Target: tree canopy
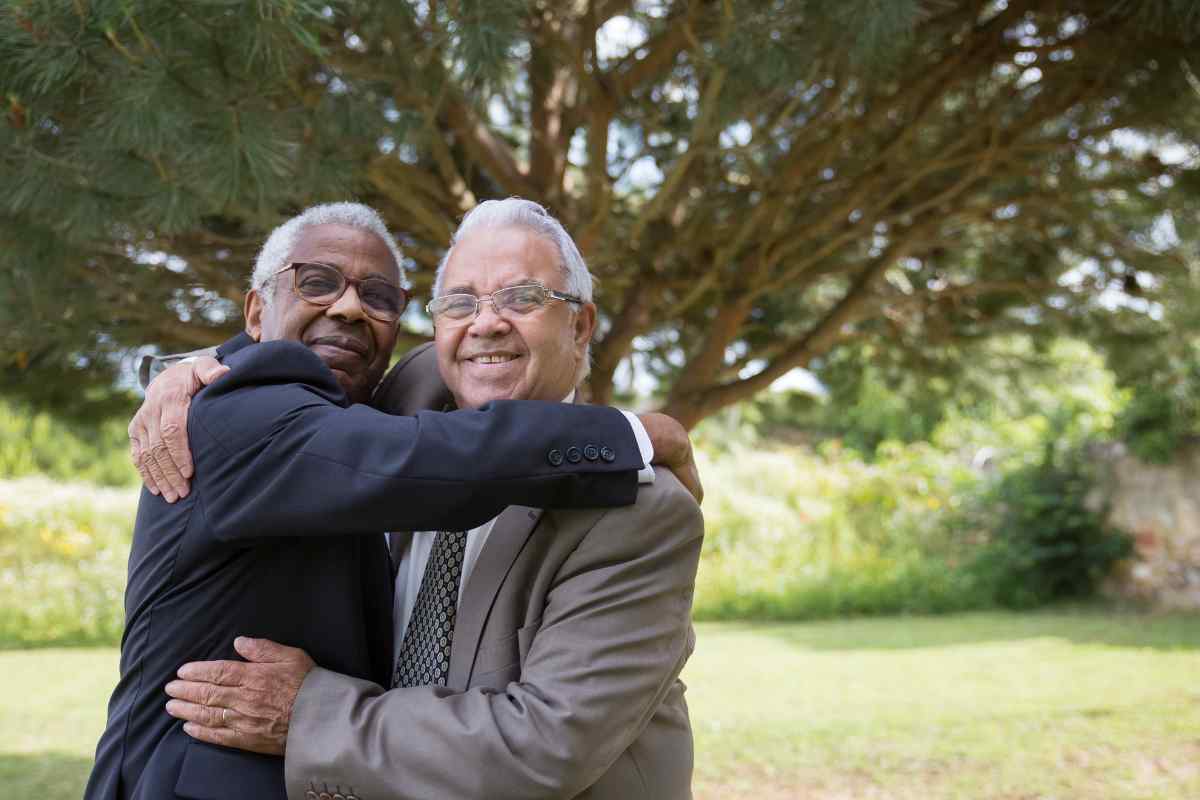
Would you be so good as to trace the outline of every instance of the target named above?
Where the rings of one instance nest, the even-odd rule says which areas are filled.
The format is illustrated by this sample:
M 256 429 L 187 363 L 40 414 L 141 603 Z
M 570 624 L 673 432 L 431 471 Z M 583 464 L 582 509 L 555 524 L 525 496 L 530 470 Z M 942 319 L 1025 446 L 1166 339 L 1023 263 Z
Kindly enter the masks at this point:
M 128 351 L 144 343 L 179 350 L 218 342 L 237 329 L 252 258 L 269 228 L 310 203 L 355 197 L 378 208 L 401 238 L 415 288 L 423 294 L 458 218 L 479 200 L 516 194 L 545 203 L 574 234 L 598 279 L 601 319 L 589 389 L 603 402 L 631 372 L 656 378 L 664 408 L 689 424 L 760 391 L 796 367 L 819 368 L 845 346 L 899 353 L 911 361 L 1000 332 L 1066 330 L 1094 338 L 1165 335 L 1159 297 L 1195 258 L 1200 199 L 1200 2 L 1193 0 L 590 0 L 423 0 L 412 2 L 13 0 L 0 13 L 0 297 L 0 392 L 66 404 L 104 393 Z M 408 322 L 415 338 L 428 330 L 416 309 Z

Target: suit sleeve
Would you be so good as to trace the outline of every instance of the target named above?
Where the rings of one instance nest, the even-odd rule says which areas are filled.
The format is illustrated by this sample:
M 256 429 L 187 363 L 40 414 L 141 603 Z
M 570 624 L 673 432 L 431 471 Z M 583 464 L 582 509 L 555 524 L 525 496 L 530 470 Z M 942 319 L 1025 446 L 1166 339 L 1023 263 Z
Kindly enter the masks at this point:
M 196 468 L 197 499 L 217 540 L 230 540 L 412 529 L 467 529 L 483 523 L 511 503 L 547 507 L 605 507 L 633 503 L 637 493 L 636 472 L 642 461 L 630 426 L 616 409 L 523 401 L 498 402 L 476 411 L 425 412 L 409 417 L 392 416 L 362 405 L 343 406 L 344 398 L 332 376 L 309 350 L 291 342 L 272 342 L 237 351 L 228 361 L 232 372 L 197 395 L 188 417 Z M 590 444 L 606 457 L 569 459 Z
M 519 681 L 502 693 L 477 688 L 454 694 L 443 687 L 418 687 L 386 691 L 371 683 L 317 668 L 306 678 L 293 712 L 284 762 L 290 800 L 301 800 L 311 784 L 352 786 L 356 795 L 374 800 L 440 797 L 481 798 L 571 798 L 596 781 L 642 732 L 682 669 L 692 647 L 690 606 L 704 529 L 698 507 L 673 477 L 660 471 L 655 487 L 643 490 L 636 507 L 607 511 L 563 566 L 546 605 L 542 626 L 534 637 Z

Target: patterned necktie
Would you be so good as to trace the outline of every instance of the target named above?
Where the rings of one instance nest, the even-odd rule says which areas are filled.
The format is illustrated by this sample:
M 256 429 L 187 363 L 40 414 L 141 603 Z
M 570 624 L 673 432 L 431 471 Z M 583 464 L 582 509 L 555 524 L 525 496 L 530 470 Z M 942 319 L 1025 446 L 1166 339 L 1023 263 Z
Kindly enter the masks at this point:
M 436 535 L 395 667 L 392 687 L 408 687 L 426 685 L 445 685 L 447 679 L 467 533 L 443 531 Z

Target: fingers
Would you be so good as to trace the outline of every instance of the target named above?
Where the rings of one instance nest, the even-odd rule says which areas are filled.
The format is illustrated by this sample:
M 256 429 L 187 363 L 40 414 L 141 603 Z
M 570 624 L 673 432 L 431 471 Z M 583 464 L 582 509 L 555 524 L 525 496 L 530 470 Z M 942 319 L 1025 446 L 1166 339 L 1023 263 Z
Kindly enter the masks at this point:
M 205 384 L 214 380 L 228 370 L 213 359 L 207 357 L 197 373 L 198 362 L 172 365 L 155 378 L 147 388 L 146 398 L 130 425 L 131 453 L 148 488 L 170 503 L 189 493 L 189 479 L 193 473 L 193 465 L 187 441 L 187 415 L 191 397 Z
M 168 682 L 165 688 L 166 693 L 172 698 L 201 706 L 211 710 L 215 709 L 219 713 L 222 708 L 237 709 L 246 713 L 253 713 L 258 710 L 245 694 L 235 687 L 224 687 L 209 683 L 179 680 Z
M 159 494 L 169 503 L 175 502 L 179 498 L 162 471 L 159 460 L 152 449 L 147 448 L 142 451 L 142 463 L 150 475 L 150 479 Z
M 146 461 L 149 456 L 145 449 L 145 443 L 146 437 L 145 428 L 141 421 L 142 417 L 142 412 L 140 408 L 131 421 L 127 431 L 130 438 L 130 457 L 141 478 L 143 483 L 152 494 L 159 495 L 161 491 L 149 470 Z
M 203 662 L 189 662 L 180 667 L 176 676 L 185 681 L 214 684 L 222 686 L 238 686 L 244 684 L 247 676 L 246 664 L 234 661 L 207 661 Z
M 687 490 L 692 494 L 698 504 L 702 503 L 704 493 L 698 470 L 694 462 L 688 462 L 690 463 L 673 471 L 676 476 Z
M 257 735 L 225 727 L 211 727 L 192 722 L 188 722 L 183 725 L 184 732 L 197 740 L 224 746 L 271 755 L 283 755 L 286 740 L 270 739 Z
M 187 435 L 187 421 L 191 398 L 201 388 L 210 384 L 228 372 L 230 368 L 210 357 L 202 357 L 190 364 L 191 373 L 176 382 L 173 377 L 172 386 L 163 395 L 161 401 L 162 410 L 158 430 L 161 436 L 160 448 L 154 451 L 161 470 L 179 497 L 187 496 L 189 489 L 189 481 L 193 474 L 193 465 Z
M 672 468 L 683 466 L 690 458 L 690 441 L 686 431 L 680 423 L 672 417 L 659 413 L 647 413 L 639 416 L 651 441 L 654 451 L 653 462 Z
M 234 722 L 227 715 L 231 713 L 229 709 L 212 707 L 180 699 L 174 698 L 166 703 L 166 710 L 168 714 L 176 718 L 195 723 L 201 726 L 213 728 L 225 727 L 227 722 Z
M 307 654 L 303 650 L 279 644 L 267 639 L 258 639 L 247 637 L 237 637 L 234 642 L 234 647 L 237 653 L 251 662 L 260 663 L 275 663 L 287 661 L 301 661 L 307 659 Z
M 214 358 L 205 356 L 197 359 L 193 366 L 193 373 L 197 378 L 201 385 L 207 386 L 231 370 L 228 366 L 222 364 Z
M 275 728 L 269 720 L 228 707 L 212 707 L 173 698 L 166 705 L 166 710 L 170 716 L 207 728 L 226 728 L 243 733 L 263 737 L 274 735 Z
M 161 438 L 159 450 L 155 451 L 156 459 L 161 456 L 160 466 L 166 474 L 176 492 L 182 497 L 187 495 L 189 486 L 188 481 L 194 471 L 187 439 L 187 417 L 190 404 L 190 396 L 174 394 L 165 398 L 159 428 Z
M 241 717 L 257 720 L 249 729 L 261 732 L 271 729 L 272 721 L 279 712 L 269 704 L 271 698 L 260 691 L 255 691 L 245 687 L 221 687 L 209 684 L 176 680 L 166 684 L 165 693 L 172 698 L 167 705 L 168 714 L 210 726 L 229 725 L 229 720 Z

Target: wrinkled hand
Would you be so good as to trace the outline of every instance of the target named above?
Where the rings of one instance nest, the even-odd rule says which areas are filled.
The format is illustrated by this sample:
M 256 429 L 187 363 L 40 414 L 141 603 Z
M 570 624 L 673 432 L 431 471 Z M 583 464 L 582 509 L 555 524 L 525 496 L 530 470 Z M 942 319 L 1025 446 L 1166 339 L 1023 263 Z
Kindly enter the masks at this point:
M 145 400 L 128 427 L 132 460 L 147 488 L 155 495 L 161 494 L 166 501 L 172 503 L 188 494 L 193 468 L 187 436 L 187 416 L 191 398 L 202 388 L 228 372 L 229 368 L 210 357 L 201 357 L 193 362 L 176 364 L 163 371 L 147 387 Z
M 659 413 L 647 413 L 638 415 L 653 445 L 654 453 L 653 463 L 667 467 L 672 471 L 684 486 L 695 498 L 698 503 L 702 502 L 703 494 L 699 473 L 694 460 L 692 445 L 685 428 L 675 419 L 667 415 Z
M 284 755 L 293 706 L 303 681 L 315 664 L 304 650 L 281 645 L 269 640 L 238 637 L 234 643 L 235 650 L 248 662 L 227 661 L 193 662 L 183 665 L 177 672 L 179 679 L 166 684 L 166 692 L 172 699 L 165 705 L 168 714 L 185 721 L 184 732 L 201 741 L 271 755 Z

